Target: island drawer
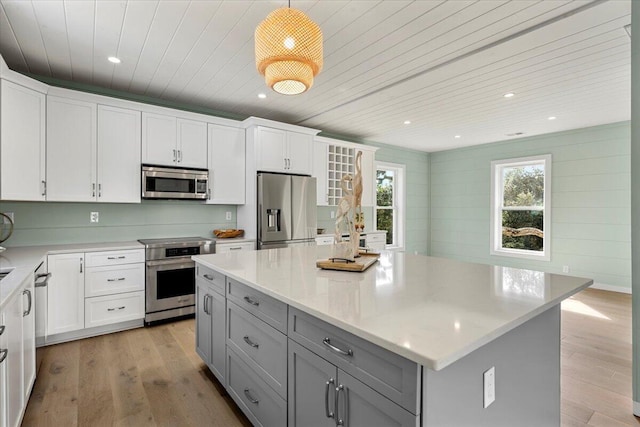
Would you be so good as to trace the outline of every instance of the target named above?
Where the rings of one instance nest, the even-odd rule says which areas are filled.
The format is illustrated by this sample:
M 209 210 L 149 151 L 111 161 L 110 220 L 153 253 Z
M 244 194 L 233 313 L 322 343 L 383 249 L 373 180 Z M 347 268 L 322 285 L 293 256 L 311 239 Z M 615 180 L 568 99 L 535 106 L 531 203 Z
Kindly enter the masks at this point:
M 281 332 L 286 334 L 287 330 L 287 304 L 279 301 L 259 291 L 253 289 L 231 278 L 227 278 L 227 298 Z
M 258 319 L 232 302 L 227 304 L 227 345 L 231 346 L 240 357 L 268 384 L 286 401 L 287 395 L 287 337 L 279 331 Z
M 415 415 L 420 415 L 420 406 L 421 368 L 418 364 L 345 331 L 294 308 L 289 307 L 289 337 L 361 381 Z
M 226 277 L 222 274 L 216 271 L 198 264 L 197 265 L 197 278 L 202 279 L 206 283 L 211 284 L 213 289 L 220 294 L 225 295 L 225 283 Z
M 272 389 L 260 378 L 252 374 L 252 369 L 239 357 L 238 357 L 230 347 L 227 353 L 227 390 L 229 394 L 242 410 L 254 426 L 287 426 L 287 403 Z
M 144 291 L 88 298 L 85 299 L 85 328 L 89 328 L 133 320 L 143 319 L 145 315 L 145 295 Z
M 135 263 L 117 266 L 87 267 L 85 275 L 85 297 L 90 297 L 115 294 L 136 291 L 145 291 L 145 263 Z
M 145 254 L 144 249 L 134 249 L 132 250 L 113 251 L 91 252 L 86 252 L 86 267 L 93 267 L 114 265 L 134 263 L 145 263 Z

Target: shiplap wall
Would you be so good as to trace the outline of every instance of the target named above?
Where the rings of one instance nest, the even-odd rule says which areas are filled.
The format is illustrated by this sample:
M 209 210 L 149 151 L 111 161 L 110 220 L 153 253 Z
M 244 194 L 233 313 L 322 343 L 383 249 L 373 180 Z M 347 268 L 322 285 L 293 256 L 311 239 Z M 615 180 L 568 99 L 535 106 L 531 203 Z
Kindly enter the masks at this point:
M 466 148 L 430 154 L 431 210 L 431 255 L 449 257 L 468 261 L 534 269 L 561 274 L 563 266 L 569 266 L 571 275 L 593 278 L 598 285 L 629 291 L 631 285 L 630 169 L 630 122 L 618 123 Z M 552 153 L 551 262 L 524 260 L 490 255 L 490 161 L 527 156 Z
M 130 241 L 145 238 L 182 237 L 193 236 L 213 237 L 212 230 L 219 228 L 236 228 L 236 206 L 214 205 L 206 205 L 200 202 L 181 201 L 146 200 L 139 204 L 32 202 L 1 202 L 1 211 L 15 213 L 15 227 L 13 235 L 2 245 L 7 246 L 21 246 L 99 242 Z M 99 223 L 89 223 L 91 211 L 99 213 Z M 225 220 L 227 210 L 232 212 L 232 221 Z

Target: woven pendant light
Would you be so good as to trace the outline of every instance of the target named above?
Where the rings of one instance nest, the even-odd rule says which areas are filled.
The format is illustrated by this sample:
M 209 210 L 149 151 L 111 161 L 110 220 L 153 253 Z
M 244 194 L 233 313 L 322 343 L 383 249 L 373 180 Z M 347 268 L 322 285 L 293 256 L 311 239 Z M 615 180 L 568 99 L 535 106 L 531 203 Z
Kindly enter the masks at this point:
M 265 77 L 266 84 L 278 93 L 289 95 L 296 95 L 304 92 L 312 86 L 314 77 L 321 71 L 323 63 L 323 44 L 322 33 L 318 25 L 313 22 L 300 10 L 285 7 L 274 10 L 257 27 L 255 33 L 255 53 L 257 70 Z

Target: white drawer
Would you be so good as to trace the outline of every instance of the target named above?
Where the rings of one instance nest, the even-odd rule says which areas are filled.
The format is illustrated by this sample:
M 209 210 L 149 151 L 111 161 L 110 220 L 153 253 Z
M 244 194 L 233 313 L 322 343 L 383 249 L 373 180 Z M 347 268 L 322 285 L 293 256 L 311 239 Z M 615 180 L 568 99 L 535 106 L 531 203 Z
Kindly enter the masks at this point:
M 372 234 L 367 234 L 366 236 L 366 240 L 367 244 L 375 242 L 385 242 L 386 238 L 386 234 L 384 233 L 376 233 Z
M 86 262 L 86 267 L 91 267 L 115 265 L 145 262 L 145 254 L 144 249 L 135 249 L 133 250 L 114 251 L 94 252 L 89 252 L 85 254 Z
M 91 297 L 138 291 L 144 291 L 145 287 L 145 263 L 135 263 L 117 266 L 87 267 L 85 275 L 85 297 Z
M 255 373 L 249 366 L 228 347 L 227 356 L 227 390 L 229 394 L 249 419 L 254 426 L 260 427 L 287 426 L 287 402 L 283 399 L 259 377 Z
M 139 319 L 143 319 L 145 314 L 145 295 L 144 291 L 138 291 L 124 294 L 103 296 L 90 298 L 85 298 L 85 328 L 88 328 Z
M 239 250 L 253 250 L 255 247 L 255 242 L 227 243 L 222 243 L 216 242 L 215 253 L 222 253 L 234 251 Z
M 316 244 L 319 245 L 332 245 L 334 241 L 334 237 L 333 235 L 329 235 L 327 236 L 320 236 L 316 237 Z

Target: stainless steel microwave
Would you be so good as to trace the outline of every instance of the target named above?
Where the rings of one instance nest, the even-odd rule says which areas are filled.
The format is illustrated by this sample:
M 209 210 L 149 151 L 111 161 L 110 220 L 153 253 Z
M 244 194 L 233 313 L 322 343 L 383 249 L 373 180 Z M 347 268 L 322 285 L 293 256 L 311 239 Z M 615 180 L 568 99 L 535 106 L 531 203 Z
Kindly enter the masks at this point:
M 148 165 L 142 165 L 142 199 L 187 199 L 202 200 L 207 198 L 208 182 L 208 170 L 202 169 L 191 169 L 163 167 Z

